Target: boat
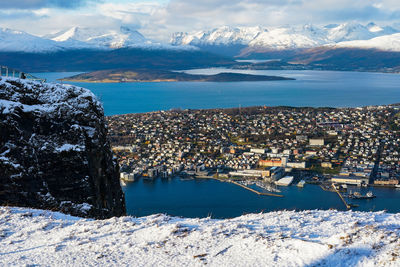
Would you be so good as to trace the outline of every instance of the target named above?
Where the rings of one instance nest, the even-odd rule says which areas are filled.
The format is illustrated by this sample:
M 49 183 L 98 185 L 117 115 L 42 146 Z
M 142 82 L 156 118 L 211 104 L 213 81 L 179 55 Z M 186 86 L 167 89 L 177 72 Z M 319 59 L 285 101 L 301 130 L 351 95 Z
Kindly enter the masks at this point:
M 395 185 L 396 188 L 400 189 L 400 184 L 396 184 L 398 185 Z
M 350 198 L 355 199 L 371 199 L 377 197 L 370 191 L 368 192 L 364 195 L 363 195 L 359 192 L 350 193 L 349 196 Z
M 303 180 L 299 181 L 299 183 L 297 185 L 297 187 L 303 188 L 306 182 Z
M 275 182 L 276 185 L 281 186 L 289 186 L 293 181 L 294 177 L 292 176 L 286 176 L 282 178 Z

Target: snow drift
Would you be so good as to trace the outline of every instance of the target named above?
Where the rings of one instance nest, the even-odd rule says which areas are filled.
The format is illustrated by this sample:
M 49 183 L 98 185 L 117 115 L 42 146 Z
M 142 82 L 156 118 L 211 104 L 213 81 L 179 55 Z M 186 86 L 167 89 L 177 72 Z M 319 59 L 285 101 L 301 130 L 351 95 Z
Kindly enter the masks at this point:
M 17 208 L 0 207 L 0 265 L 5 266 L 137 266 L 318 266 L 400 266 L 400 214 L 326 211 L 282 211 L 263 214 L 251 214 L 232 219 L 216 220 L 208 218 L 200 219 L 184 219 L 159 214 L 140 218 L 127 217 L 113 218 L 106 220 L 88 220 L 48 211 Z

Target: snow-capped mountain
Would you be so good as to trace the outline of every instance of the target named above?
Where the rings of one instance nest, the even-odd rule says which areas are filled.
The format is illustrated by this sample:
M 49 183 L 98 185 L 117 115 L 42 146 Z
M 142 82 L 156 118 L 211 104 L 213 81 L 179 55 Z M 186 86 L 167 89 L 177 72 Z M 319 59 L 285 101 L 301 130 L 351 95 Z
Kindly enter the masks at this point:
M 170 43 L 174 45 L 193 45 L 197 46 L 214 45 L 233 45 L 237 44 L 246 45 L 252 47 L 260 47 L 280 50 L 285 49 L 308 48 L 316 47 L 326 45 L 332 45 L 341 42 L 359 40 L 367 40 L 385 35 L 389 35 L 400 32 L 400 31 L 388 26 L 382 27 L 372 23 L 365 25 L 353 22 L 327 25 L 322 27 L 308 24 L 300 27 L 293 27 L 289 26 L 276 28 L 246 27 L 231 28 L 226 26 L 207 31 L 203 31 L 192 33 L 173 33 Z
M 313 29 L 305 27 L 302 31 L 298 31 L 293 28 L 278 28 L 269 30 L 265 30 L 259 34 L 252 40 L 248 44 L 249 46 L 256 47 L 262 47 L 281 50 L 282 49 L 288 49 L 305 48 L 319 46 L 326 43 L 324 36 L 320 34 L 319 30 L 312 32 Z
M 180 32 L 174 33 L 171 39 L 171 44 L 176 45 L 223 45 L 238 44 L 247 45 L 253 40 L 261 33 L 265 30 L 259 27 L 242 27 L 234 28 L 226 26 L 222 27 L 218 28 L 211 31 L 202 31 L 191 34 Z
M 395 33 L 397 34 L 386 35 L 378 37 L 373 38 L 368 40 L 360 40 L 341 42 L 338 43 L 333 47 L 338 48 L 347 47 L 356 48 L 375 49 L 387 51 L 400 52 L 400 33 Z
M 69 48 L 83 48 L 87 47 L 87 44 L 72 40 L 68 41 L 56 42 L 52 40 L 45 39 L 26 33 L 22 31 L 18 31 L 4 28 L 0 28 L 0 51 L 4 51 L 8 52 L 12 51 L 17 52 L 35 52 L 33 53 L 42 52 L 56 51 L 63 50 Z
M 86 43 L 94 46 L 95 47 L 118 48 L 135 46 L 139 45 L 143 45 L 149 43 L 145 37 L 137 31 L 124 26 L 122 26 L 117 30 L 108 30 L 98 29 L 79 27 L 74 27 L 70 29 L 53 34 L 44 36 L 44 38 L 50 39 L 57 42 L 74 41 L 78 41 Z
M 212 52 L 235 56 L 244 48 L 250 51 L 263 49 L 271 51 L 278 50 L 292 50 L 300 48 L 311 48 L 327 46 L 334 47 L 342 47 L 347 45 L 352 47 L 367 48 L 373 48 L 393 51 L 397 51 L 397 38 L 395 34 L 400 33 L 400 27 L 380 26 L 374 23 L 364 25 L 353 22 L 327 25 L 322 27 L 309 24 L 301 26 L 287 26 L 275 28 L 251 27 L 230 27 L 226 26 L 207 31 L 200 31 L 192 33 L 185 33 L 181 32 L 173 34 L 169 44 L 158 43 L 148 40 L 140 32 L 125 26 L 110 30 L 93 28 L 75 27 L 54 34 L 50 34 L 40 37 L 23 32 L 9 29 L 0 29 L 0 51 L 35 52 L 49 52 L 63 50 L 84 49 L 114 49 L 130 47 L 159 50 L 191 50 L 201 47 Z M 371 42 L 358 42 L 363 40 L 371 40 Z M 212 51 L 213 47 L 220 50 Z
M 122 26 L 117 30 L 107 30 L 92 28 L 76 27 L 53 34 L 45 35 L 41 37 L 32 35 L 22 31 L 0 28 L 0 52 L 31 52 L 35 53 L 52 52 L 63 50 L 90 49 L 102 50 L 124 48 L 132 47 L 136 48 L 158 50 L 193 50 L 198 48 L 188 45 L 176 46 L 154 42 L 147 39 L 137 31 L 124 26 Z

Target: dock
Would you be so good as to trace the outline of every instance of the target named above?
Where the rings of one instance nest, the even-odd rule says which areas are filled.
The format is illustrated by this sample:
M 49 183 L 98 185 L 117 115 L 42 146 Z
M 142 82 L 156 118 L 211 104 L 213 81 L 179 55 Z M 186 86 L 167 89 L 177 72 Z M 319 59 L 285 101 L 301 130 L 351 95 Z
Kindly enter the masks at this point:
M 279 197 L 285 197 L 282 195 L 270 193 L 263 193 L 255 190 L 246 186 L 241 184 L 234 181 L 228 181 L 243 188 L 257 194 L 258 195 L 268 196 Z
M 332 183 L 332 186 L 337 194 L 338 194 L 341 199 L 345 205 L 347 209 L 351 209 L 352 205 L 348 204 L 344 198 L 341 194 Z

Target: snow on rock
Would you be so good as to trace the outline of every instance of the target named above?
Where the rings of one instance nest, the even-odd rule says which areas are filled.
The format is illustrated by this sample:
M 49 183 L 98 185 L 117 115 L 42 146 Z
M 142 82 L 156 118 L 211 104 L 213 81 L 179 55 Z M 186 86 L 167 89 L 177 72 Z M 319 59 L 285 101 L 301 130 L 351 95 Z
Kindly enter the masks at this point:
M 78 145 L 65 144 L 60 147 L 58 147 L 54 150 L 57 152 L 72 151 L 70 150 L 78 151 L 82 151 L 84 150 L 84 146 Z
M 113 218 L 106 220 L 92 220 L 73 217 L 54 212 L 20 208 L 0 207 L 0 266 L 7 266 L 186 266 L 333 266 L 400 266 L 400 214 L 326 211 L 281 211 L 262 214 L 251 214 L 231 219 L 217 220 L 208 218 L 200 219 L 191 219 L 179 218 L 158 214 L 140 218 L 127 217 Z
M 59 210 L 76 215 L 100 218 L 123 215 L 125 211 L 124 197 L 119 182 L 119 173 L 118 166 L 113 158 L 108 140 L 102 104 L 97 99 L 89 90 L 69 85 L 49 84 L 13 78 L 0 77 L 0 204 L 14 205 L 48 209 Z

